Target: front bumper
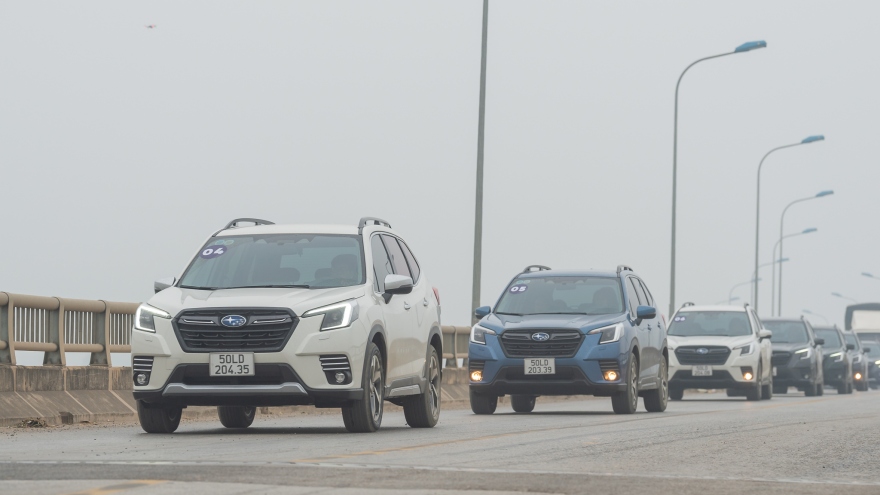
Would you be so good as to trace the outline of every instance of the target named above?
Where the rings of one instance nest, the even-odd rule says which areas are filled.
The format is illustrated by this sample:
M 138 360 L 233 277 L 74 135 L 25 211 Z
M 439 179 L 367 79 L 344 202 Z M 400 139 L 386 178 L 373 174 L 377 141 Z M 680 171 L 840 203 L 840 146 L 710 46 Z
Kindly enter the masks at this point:
M 793 363 L 781 366 L 775 366 L 774 385 L 781 387 L 795 387 L 802 388 L 814 384 L 817 379 L 813 370 L 811 360 L 793 360 Z
M 499 396 L 515 394 L 541 396 L 562 395 L 579 395 L 614 396 L 626 390 L 626 371 L 628 367 L 628 352 L 621 352 L 621 342 L 598 345 L 599 335 L 587 335 L 573 357 L 555 358 L 556 373 L 552 375 L 525 375 L 524 370 L 525 358 L 510 358 L 505 355 L 497 336 L 487 335 L 486 345 L 470 343 L 469 350 L 469 370 L 481 369 L 483 379 L 477 382 L 469 380 L 470 390 L 478 394 Z M 613 369 L 618 372 L 619 379 L 613 381 L 604 380 L 603 370 Z
M 694 376 L 692 372 L 696 365 L 682 364 L 674 351 L 669 353 L 669 387 L 675 389 L 749 389 L 755 387 L 755 381 L 760 379 L 757 375 L 760 355 L 757 351 L 744 356 L 737 350 L 733 350 L 723 364 L 711 364 L 712 376 Z M 754 377 L 750 380 L 746 380 L 743 374 L 748 371 Z M 697 344 L 688 343 L 689 347 Z
M 823 368 L 824 383 L 827 385 L 837 386 L 845 383 L 849 381 L 849 370 L 846 361 L 834 362 L 829 359 L 824 362 L 824 370 Z

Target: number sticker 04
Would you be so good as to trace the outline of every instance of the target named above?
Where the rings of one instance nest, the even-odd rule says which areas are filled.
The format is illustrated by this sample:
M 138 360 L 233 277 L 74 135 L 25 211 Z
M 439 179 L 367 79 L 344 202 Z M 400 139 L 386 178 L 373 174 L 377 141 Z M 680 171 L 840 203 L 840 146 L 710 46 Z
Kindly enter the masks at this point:
M 200 257 L 204 259 L 210 259 L 218 257 L 226 253 L 229 247 L 225 246 L 212 246 L 206 248 L 200 253 Z

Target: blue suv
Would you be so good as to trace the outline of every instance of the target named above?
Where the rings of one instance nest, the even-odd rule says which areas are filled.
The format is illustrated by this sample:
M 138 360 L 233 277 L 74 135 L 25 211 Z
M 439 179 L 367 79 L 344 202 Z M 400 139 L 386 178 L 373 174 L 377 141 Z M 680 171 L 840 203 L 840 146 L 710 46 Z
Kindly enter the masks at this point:
M 593 271 L 559 271 L 533 264 L 512 279 L 494 309 L 487 306 L 478 308 L 475 313 L 481 320 L 472 328 L 469 347 L 469 383 L 471 408 L 475 414 L 493 414 L 500 396 L 509 395 L 515 412 L 532 412 L 537 396 L 558 395 L 590 395 L 611 397 L 614 412 L 620 414 L 635 413 L 640 395 L 648 412 L 663 412 L 666 408 L 668 397 L 668 356 L 665 324 L 646 285 L 629 267 L 619 266 L 615 272 Z

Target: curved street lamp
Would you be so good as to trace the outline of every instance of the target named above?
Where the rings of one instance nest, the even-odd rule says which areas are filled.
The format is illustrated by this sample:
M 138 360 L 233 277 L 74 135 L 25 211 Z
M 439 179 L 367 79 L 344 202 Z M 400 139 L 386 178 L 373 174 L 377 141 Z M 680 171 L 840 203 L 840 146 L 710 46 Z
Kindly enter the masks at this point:
M 735 301 L 740 300 L 740 297 L 736 296 L 736 297 L 731 298 L 714 303 L 713 305 L 721 305 L 727 303 L 725 304 L 730 305 Z
M 762 167 L 765 160 L 769 155 L 776 151 L 819 141 L 824 141 L 824 135 L 816 135 L 805 138 L 800 142 L 786 145 L 769 150 L 760 161 L 757 173 L 756 213 L 756 228 L 755 251 L 755 271 L 757 272 L 759 261 L 759 235 L 760 213 L 760 184 Z M 759 299 L 758 294 L 758 284 L 756 283 L 753 289 L 753 302 L 754 308 L 757 312 Z
M 687 71 L 699 62 L 739 53 L 743 53 L 766 47 L 767 43 L 763 40 L 759 41 L 754 41 L 745 43 L 737 47 L 731 52 L 705 57 L 697 60 L 688 65 L 681 74 L 677 81 L 675 93 L 674 124 L 673 172 L 671 243 L 671 277 L 670 281 L 669 310 L 670 315 L 674 314 L 675 310 L 675 277 L 676 271 L 675 267 L 676 255 L 676 210 L 677 188 L 677 134 L 678 112 L 679 89 L 681 81 Z
M 810 310 L 805 309 L 801 311 L 803 312 L 802 313 L 807 315 L 816 316 L 823 319 L 826 323 L 826 324 L 829 323 L 828 319 L 824 316 L 810 311 Z
M 757 270 L 753 273 L 753 277 L 752 281 L 756 284 L 761 280 L 757 278 L 760 269 L 768 266 L 789 261 L 789 258 L 783 258 L 781 259 L 776 259 L 773 261 L 769 262 L 759 265 Z M 774 282 L 775 284 L 775 265 L 773 268 Z M 774 250 L 774 259 L 775 257 L 775 248 Z M 754 288 L 754 286 L 751 287 Z
M 776 270 L 775 266 L 773 270 L 772 282 L 772 286 L 771 293 L 772 291 L 771 313 L 772 315 L 776 304 Z M 809 228 L 799 232 L 793 233 L 783 236 L 782 239 L 786 239 L 788 238 L 816 232 L 818 228 Z M 781 240 L 778 240 L 775 244 L 773 250 L 773 255 L 775 259 L 776 253 L 778 247 L 780 246 Z M 786 257 L 785 260 L 789 260 Z
M 858 304 L 858 302 L 860 302 L 855 299 L 841 294 L 837 292 L 832 292 L 831 294 L 832 296 L 844 299 L 851 301 L 856 304 Z
M 866 272 L 862 272 L 861 275 L 867 277 L 867 278 L 871 278 L 876 280 L 880 280 L 880 277 L 875 276 L 870 273 Z
M 746 285 L 750 285 L 754 282 L 758 282 L 762 279 L 759 278 L 758 279 L 754 279 L 734 285 L 730 290 L 729 293 L 728 301 L 732 302 L 734 299 L 733 295 L 733 291 L 737 288 Z
M 783 242 L 784 237 L 783 232 L 785 215 L 788 209 L 795 204 L 811 200 L 820 198 L 834 194 L 833 190 L 826 190 L 820 192 L 813 196 L 799 199 L 788 204 L 784 209 L 781 216 L 780 225 L 779 257 L 783 256 Z M 783 272 L 781 264 L 779 267 L 779 283 L 778 306 L 777 315 L 781 315 L 782 303 Z

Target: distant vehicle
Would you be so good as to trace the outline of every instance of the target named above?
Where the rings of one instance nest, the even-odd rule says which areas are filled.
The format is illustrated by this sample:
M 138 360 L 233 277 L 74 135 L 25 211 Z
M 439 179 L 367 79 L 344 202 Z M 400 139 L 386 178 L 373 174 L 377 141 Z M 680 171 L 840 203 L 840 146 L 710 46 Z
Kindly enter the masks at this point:
M 789 387 L 795 387 L 802 391 L 808 396 L 824 395 L 823 354 L 822 346 L 824 342 L 821 338 L 815 336 L 813 329 L 809 322 L 803 318 L 799 319 L 774 318 L 763 319 L 764 327 L 773 332 L 772 341 L 772 360 L 774 380 L 774 394 L 786 394 Z
M 771 332 L 763 327 L 755 312 L 748 306 L 705 306 L 685 305 L 675 313 L 668 330 L 668 340 L 670 351 L 670 397 L 674 400 L 681 400 L 685 389 L 699 388 L 712 389 L 726 389 L 729 396 L 743 396 L 752 401 L 772 399 L 773 390 L 773 377 L 771 361 Z
M 847 348 L 852 345 L 854 349 L 848 350 L 852 366 L 853 381 L 856 390 L 861 391 L 867 391 L 869 388 L 869 376 L 870 370 L 869 363 L 870 359 L 867 353 L 872 349 L 869 347 L 865 347 L 859 339 L 858 335 L 850 331 L 843 332 Z
M 869 386 L 873 389 L 880 388 L 880 303 L 861 303 L 847 306 L 845 316 L 845 329 L 856 333 L 863 346 L 869 347 L 871 349 L 868 353 L 869 363 Z
M 440 360 L 442 353 L 439 298 L 408 246 L 386 221 L 365 216 L 357 225 L 279 225 L 260 219 L 235 219 L 209 237 L 180 277 L 155 282 L 156 295 L 137 309 L 131 340 L 135 400 L 141 427 L 149 433 L 171 433 L 178 428 L 182 408 L 192 405 L 217 406 L 220 421 L 226 428 L 246 428 L 252 424 L 258 406 L 298 405 L 341 408 L 344 426 L 351 432 L 375 432 L 381 425 L 385 400 L 401 406 L 410 427 L 434 427 L 440 414 Z
M 869 379 L 868 384 L 871 389 L 876 389 L 880 388 L 880 343 L 874 342 L 869 346 L 865 348 L 868 359 L 868 375 Z
M 837 388 L 838 394 L 849 394 L 854 391 L 852 365 L 849 351 L 854 350 L 856 346 L 846 343 L 843 333 L 835 326 L 816 326 L 814 330 L 815 335 L 823 340 L 823 367 L 824 383 Z
M 534 409 L 537 397 L 548 395 L 589 395 L 610 397 L 614 412 L 620 414 L 635 413 L 640 395 L 648 412 L 661 412 L 666 409 L 668 397 L 668 359 L 665 322 L 657 312 L 654 300 L 646 285 L 629 267 L 619 266 L 616 271 L 560 271 L 533 264 L 512 279 L 494 308 L 486 306 L 476 309 L 476 316 L 483 319 L 472 328 L 469 349 L 470 404 L 474 414 L 493 414 L 500 396 L 510 395 L 513 411 L 527 413 Z

